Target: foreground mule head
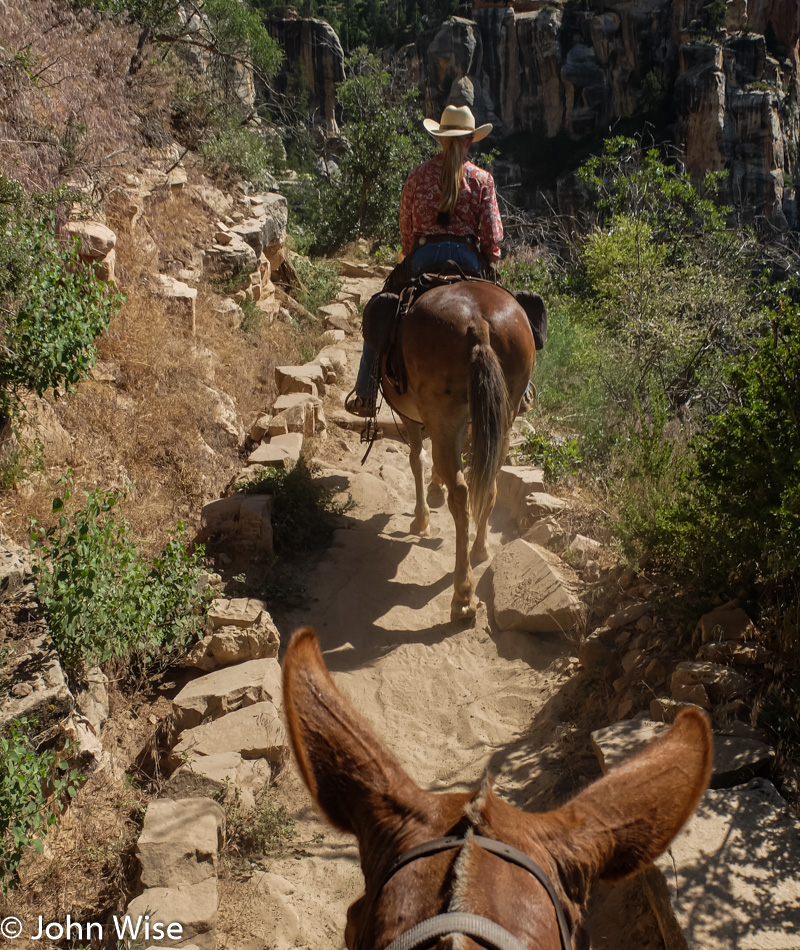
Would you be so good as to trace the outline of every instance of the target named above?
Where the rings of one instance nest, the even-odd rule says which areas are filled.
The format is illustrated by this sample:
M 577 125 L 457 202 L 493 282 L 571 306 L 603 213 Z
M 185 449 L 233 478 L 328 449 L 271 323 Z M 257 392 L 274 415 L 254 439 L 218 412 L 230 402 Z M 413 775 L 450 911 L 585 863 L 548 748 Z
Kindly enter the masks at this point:
M 607 776 L 595 782 L 566 805 L 551 812 L 531 814 L 513 808 L 495 795 L 487 778 L 474 794 L 430 793 L 417 786 L 337 690 L 325 666 L 312 628 L 304 628 L 293 635 L 284 663 L 284 700 L 292 746 L 303 778 L 317 804 L 334 825 L 357 836 L 366 892 L 349 908 L 345 942 L 351 950 L 381 950 L 418 923 L 446 912 L 479 916 L 500 925 L 511 937 L 505 946 L 531 950 L 556 950 L 562 945 L 555 906 L 542 883 L 522 867 L 480 845 L 481 838 L 502 842 L 533 859 L 551 880 L 570 931 L 575 932 L 593 880 L 614 880 L 637 872 L 661 854 L 694 809 L 709 781 L 712 755 L 711 734 L 705 715 L 698 710 L 682 712 L 669 732 Z M 460 835 L 458 842 L 406 864 L 388 877 L 394 861 L 410 848 L 451 835 Z M 425 946 L 476 948 L 479 944 L 466 936 L 428 941 Z

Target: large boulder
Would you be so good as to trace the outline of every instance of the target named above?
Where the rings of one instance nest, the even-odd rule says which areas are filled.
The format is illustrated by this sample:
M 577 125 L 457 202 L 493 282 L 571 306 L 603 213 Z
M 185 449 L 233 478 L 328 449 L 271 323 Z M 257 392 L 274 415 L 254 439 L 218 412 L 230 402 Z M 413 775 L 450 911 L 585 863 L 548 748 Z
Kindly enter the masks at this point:
M 277 656 L 280 642 L 280 636 L 263 602 L 252 598 L 217 601 L 209 614 L 209 629 L 205 637 L 191 648 L 184 659 L 183 665 L 210 672 L 220 667 L 251 660 Z
M 142 923 L 147 916 L 151 935 L 155 925 L 161 925 L 164 935 L 159 939 L 159 943 L 187 948 L 190 944 L 200 950 L 214 950 L 216 941 L 215 932 L 217 917 L 218 900 L 216 876 L 191 884 L 148 888 L 128 905 L 125 916 L 131 920 L 129 926 L 142 932 Z M 176 938 L 172 936 L 173 931 L 181 934 Z M 174 931 L 170 925 L 177 926 L 178 930 Z
M 141 870 L 140 879 L 145 888 L 196 884 L 215 875 L 217 856 L 224 839 L 225 812 L 220 804 L 208 798 L 191 798 L 183 800 L 156 799 L 149 804 L 136 848 Z
M 504 547 L 495 557 L 492 563 L 492 584 L 494 616 L 501 629 L 519 629 L 534 632 L 574 632 L 583 626 L 587 612 L 578 594 L 580 586 L 574 572 L 549 551 L 518 538 Z
M 287 737 L 277 707 L 271 702 L 263 701 L 232 712 L 219 719 L 185 731 L 168 757 L 168 763 L 171 770 L 177 769 L 189 756 L 205 756 L 218 754 L 222 752 L 237 752 L 245 759 L 265 759 L 273 763 L 281 762 L 288 753 Z
M 642 878 L 667 946 L 676 950 L 730 950 L 734 948 L 778 948 L 785 950 L 800 949 L 800 879 L 796 872 L 800 864 L 800 824 L 775 788 L 762 777 L 731 790 L 708 790 L 697 809 L 667 850 Z
M 173 720 L 175 728 L 178 732 L 197 726 L 206 720 L 219 718 L 234 710 L 265 701 L 270 701 L 280 708 L 282 701 L 281 669 L 276 658 L 263 658 L 228 666 L 194 680 L 187 684 L 173 700 Z

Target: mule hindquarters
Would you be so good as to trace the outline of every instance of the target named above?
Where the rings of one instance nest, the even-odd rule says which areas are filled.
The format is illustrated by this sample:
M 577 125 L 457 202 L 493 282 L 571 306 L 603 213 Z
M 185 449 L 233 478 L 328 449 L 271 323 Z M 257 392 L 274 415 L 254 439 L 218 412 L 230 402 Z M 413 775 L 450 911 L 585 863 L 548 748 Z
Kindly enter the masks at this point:
M 487 523 L 494 501 L 495 479 L 506 452 L 513 411 L 525 389 L 535 360 L 532 336 L 524 313 L 509 293 L 488 283 L 469 282 L 430 290 L 411 308 L 402 325 L 401 342 L 409 389 L 401 396 L 384 376 L 384 390 L 391 405 L 406 418 L 424 426 L 431 439 L 434 469 L 448 490 L 448 504 L 456 527 L 456 558 L 452 617 L 471 617 L 475 614 L 474 581 L 468 556 L 470 508 L 478 525 L 473 555 L 482 560 L 488 556 L 486 543 Z M 421 439 L 413 438 L 411 459 L 418 495 L 413 528 L 427 530 L 429 513 L 419 472 Z M 473 454 L 469 489 L 462 470 L 461 453 L 471 415 L 473 426 Z

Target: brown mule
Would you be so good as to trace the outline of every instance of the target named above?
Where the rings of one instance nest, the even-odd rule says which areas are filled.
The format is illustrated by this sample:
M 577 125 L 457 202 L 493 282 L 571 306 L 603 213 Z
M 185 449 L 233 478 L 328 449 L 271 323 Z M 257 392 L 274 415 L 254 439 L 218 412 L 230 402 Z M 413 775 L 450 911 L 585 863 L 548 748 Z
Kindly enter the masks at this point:
M 432 486 L 446 486 L 448 505 L 456 526 L 456 557 L 451 618 L 469 618 L 475 615 L 474 580 L 470 564 L 469 539 L 470 512 L 477 527 L 471 554 L 473 564 L 488 559 L 487 524 L 496 496 L 495 479 L 508 450 L 509 430 L 535 364 L 534 340 L 525 312 L 507 290 L 486 281 L 464 281 L 430 289 L 411 308 L 401 324 L 400 341 L 407 377 L 407 389 L 401 394 L 384 371 L 382 382 L 385 398 L 406 423 L 411 448 L 410 463 L 415 480 L 416 506 L 411 531 L 423 537 L 428 535 L 430 512 L 423 483 L 422 427 L 431 438 L 434 470 Z M 472 423 L 472 454 L 468 487 L 462 469 L 462 452 L 465 434 Z
M 284 703 L 292 746 L 304 782 L 323 813 L 335 826 L 357 836 L 366 892 L 349 908 L 345 939 L 348 950 L 414 950 L 418 945 L 441 950 L 472 950 L 486 946 L 501 950 L 567 950 L 574 945 L 591 884 L 597 879 L 614 880 L 636 873 L 662 853 L 695 808 L 709 781 L 713 743 L 707 717 L 697 708 L 680 713 L 670 731 L 559 809 L 544 813 L 525 813 L 497 798 L 488 776 L 474 793 L 430 793 L 417 786 L 337 690 L 325 666 L 314 631 L 306 627 L 293 635 L 284 662 Z

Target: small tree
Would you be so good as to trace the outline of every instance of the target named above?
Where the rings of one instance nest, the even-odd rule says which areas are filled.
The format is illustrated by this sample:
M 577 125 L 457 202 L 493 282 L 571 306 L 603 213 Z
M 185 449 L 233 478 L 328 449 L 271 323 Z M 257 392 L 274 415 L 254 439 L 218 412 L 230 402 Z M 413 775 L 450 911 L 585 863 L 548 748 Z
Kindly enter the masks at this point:
M 307 216 L 315 219 L 317 251 L 331 249 L 361 236 L 377 239 L 385 243 L 396 244 L 399 238 L 398 221 L 400 199 L 404 181 L 411 169 L 426 157 L 430 148 L 429 139 L 422 130 L 420 113 L 415 107 L 417 89 L 397 90 L 394 77 L 382 67 L 376 57 L 362 50 L 347 60 L 347 66 L 352 75 L 337 87 L 337 92 L 342 111 L 341 136 L 344 152 L 337 161 L 337 170 L 319 185 L 316 202 L 306 189 Z

